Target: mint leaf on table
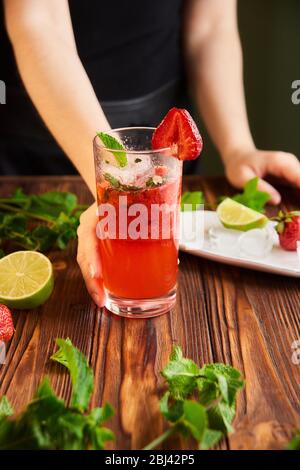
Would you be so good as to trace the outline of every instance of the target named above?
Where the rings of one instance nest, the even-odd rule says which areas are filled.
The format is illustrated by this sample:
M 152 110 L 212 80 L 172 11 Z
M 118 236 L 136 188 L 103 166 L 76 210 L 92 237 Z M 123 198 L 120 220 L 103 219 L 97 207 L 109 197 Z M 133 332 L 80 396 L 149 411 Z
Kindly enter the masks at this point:
M 300 450 L 300 429 L 297 429 L 294 436 L 290 442 L 288 444 L 287 450 Z
M 208 450 L 215 446 L 222 439 L 223 435 L 221 431 L 218 431 L 211 429 L 206 428 L 202 437 L 200 445 L 200 449 L 203 450 Z
M 86 416 L 73 409 L 66 407 L 65 403 L 57 397 L 51 387 L 48 379 L 45 379 L 39 387 L 32 401 L 24 412 L 13 421 L 0 422 L 0 449 L 11 449 L 15 450 L 20 449 L 76 450 L 93 449 L 103 449 L 106 441 L 113 438 L 113 433 L 108 429 L 101 427 L 104 421 L 97 420 L 91 418 L 91 414 Z
M 259 182 L 259 178 L 255 177 L 247 182 L 242 193 L 237 194 L 231 197 L 232 199 L 256 211 L 260 212 L 264 212 L 265 206 L 270 199 L 270 195 L 266 192 L 260 191 L 257 188 Z M 200 191 L 194 191 L 192 192 L 183 192 L 181 200 L 181 211 L 195 211 L 199 209 L 198 205 L 205 205 L 205 199 L 203 193 Z M 219 199 L 221 203 L 222 201 L 229 196 L 221 196 Z M 209 209 L 215 206 L 207 203 Z
M 240 372 L 229 365 L 221 364 L 206 364 L 201 368 L 192 360 L 184 357 L 179 346 L 174 346 L 169 362 L 161 372 L 167 383 L 168 389 L 160 400 L 160 411 L 170 424 L 170 428 L 161 436 L 157 438 L 144 449 L 151 450 L 175 433 L 179 433 L 185 438 L 192 436 L 200 449 L 208 449 L 214 446 L 229 432 L 233 431 L 232 423 L 236 412 L 236 397 L 238 392 L 244 385 Z
M 205 407 L 195 401 L 191 400 L 185 400 L 183 407 L 184 413 L 182 419 L 184 425 L 188 428 L 195 440 L 201 443 L 204 433 L 207 428 L 208 424 L 207 413 Z
M 188 432 L 197 441 L 199 449 L 206 450 L 217 444 L 222 437 L 222 432 L 215 430 L 209 428 L 208 412 L 206 408 L 197 402 L 193 400 L 185 400 L 184 405 L 184 413 L 180 425 L 180 430 L 182 434 L 188 436 Z
M 11 197 L 7 198 L 0 198 L 0 205 L 13 204 L 16 210 L 18 208 L 33 215 L 40 216 L 46 220 L 52 219 L 53 221 L 62 212 L 70 215 L 77 205 L 77 198 L 75 194 L 67 192 L 51 191 L 38 195 L 26 195 L 21 188 L 17 188 Z
M 260 191 L 257 188 L 259 182 L 259 178 L 255 177 L 247 182 L 244 188 L 243 193 L 233 196 L 232 199 L 258 212 L 264 212 L 265 206 L 270 199 L 270 195 L 268 193 Z
M 218 363 L 208 364 L 203 367 L 200 372 L 202 377 L 198 380 L 197 385 L 201 395 L 205 387 L 208 387 L 213 384 L 218 392 L 218 393 L 226 403 L 232 405 L 235 399 L 236 394 L 239 389 L 243 388 L 244 384 L 240 372 L 236 369 L 230 366 L 224 364 Z
M 124 167 L 127 166 L 128 162 L 127 155 L 124 147 L 117 139 L 110 135 L 102 132 L 98 132 L 97 135 L 100 139 L 106 148 L 113 154 L 117 161 L 120 167 Z
M 78 205 L 76 195 L 72 193 L 66 192 L 50 191 L 39 195 L 27 195 L 20 187 L 10 197 L 4 198 L 0 198 L 0 247 L 3 253 L 8 247 L 16 245 L 25 249 L 47 252 L 52 248 L 66 249 L 69 241 L 77 237 L 77 230 L 79 223 L 79 218 L 85 207 Z
M 56 244 L 59 249 L 63 250 L 67 248 L 69 242 L 77 237 L 77 229 L 79 225 L 80 219 L 81 211 L 77 211 L 71 215 L 67 215 L 66 213 L 62 212 L 60 214 L 57 218 L 53 230 L 57 236 L 56 240 Z
M 105 405 L 101 408 L 95 408 L 93 409 L 88 417 L 89 420 L 91 425 L 101 425 L 109 419 L 114 416 L 114 411 L 111 405 L 107 403 L 105 403 Z
M 29 201 L 30 203 L 30 196 L 27 195 L 24 191 L 22 187 L 17 187 L 12 195 L 11 199 L 14 199 L 22 203 L 26 203 L 25 204 Z
M 91 368 L 89 368 L 86 357 L 76 348 L 74 348 L 70 339 L 56 339 L 56 342 L 59 347 L 58 351 L 50 357 L 51 359 L 65 366 L 69 370 L 72 382 L 73 388 L 71 400 L 71 406 L 82 412 L 88 408 L 93 389 L 93 372 Z
M 169 421 L 173 423 L 179 420 L 183 414 L 183 410 L 184 400 L 179 399 L 175 400 L 171 399 L 171 395 L 170 391 L 167 391 L 160 400 L 160 411 L 165 418 Z
M 114 411 L 112 407 L 107 403 L 101 408 L 94 408 L 91 412 L 87 419 L 88 423 L 88 429 L 92 445 L 95 450 L 101 450 L 105 448 L 105 443 L 108 441 L 114 440 L 114 433 L 110 429 L 103 427 L 103 424 L 114 415 Z
M 182 194 L 181 201 L 181 211 L 194 211 L 199 210 L 199 205 L 203 205 L 205 202 L 204 196 L 202 192 L 200 191 L 195 191 L 193 192 L 185 192 Z
M 38 248 L 38 250 L 44 252 L 50 250 L 50 248 L 56 243 L 58 236 L 57 238 L 57 233 L 51 228 L 45 225 L 40 225 L 33 229 L 31 233 L 30 237 L 32 245 L 32 249 L 34 249 Z M 27 245 L 27 247 L 30 243 L 28 239 Z
M 103 427 L 98 427 L 94 426 L 96 427 L 91 428 L 89 432 L 91 441 L 91 448 L 95 450 L 103 450 L 107 441 L 111 441 L 115 438 L 114 434 L 110 429 Z
M 201 377 L 197 381 L 197 385 L 199 392 L 199 402 L 208 407 L 208 414 L 209 426 L 213 429 L 218 429 L 224 433 L 233 431 L 232 424 L 235 415 L 236 403 L 236 397 L 238 390 L 243 388 L 244 384 L 239 371 L 230 366 L 216 363 L 205 365 L 201 370 Z
M 6 396 L 3 396 L 0 400 L 0 420 L 3 418 L 13 415 L 13 409 Z
M 93 384 L 93 371 L 88 367 L 86 359 L 82 353 L 72 345 L 71 341 L 58 339 L 59 349 L 54 360 L 59 362 L 69 369 L 72 380 L 73 390 L 70 408 L 56 395 L 51 386 L 48 378 L 45 378 L 39 386 L 32 400 L 21 414 L 13 418 L 9 418 L 13 411 L 6 397 L 2 397 L 0 401 L 0 449 L 5 450 L 29 449 L 34 450 L 42 449 L 55 450 L 87 450 L 91 449 L 100 450 L 104 449 L 107 441 L 114 439 L 114 433 L 103 425 L 114 413 L 113 408 L 107 403 L 101 408 L 94 408 L 89 414 L 85 414 L 91 395 L 91 384 Z
M 207 412 L 209 424 L 210 428 L 221 431 L 225 435 L 228 433 L 235 431 L 232 425 L 235 416 L 236 410 L 236 404 L 229 405 L 221 401 L 219 403 L 210 407 Z
M 184 358 L 181 350 L 178 346 L 174 346 L 171 354 L 169 363 L 164 368 L 161 373 L 163 377 L 164 377 L 168 384 L 171 395 L 177 400 L 181 400 L 185 398 L 193 391 L 196 386 L 197 378 L 200 374 L 200 370 L 196 363 L 190 359 Z
M 31 201 L 30 205 L 27 209 L 33 214 L 42 215 L 46 214 L 54 219 L 58 217 L 62 212 L 68 215 L 70 215 L 77 206 L 77 198 L 75 194 L 64 192 L 51 191 L 38 196 L 34 195 L 30 197 Z
M 0 450 L 37 449 L 54 448 L 51 439 L 51 421 L 57 419 L 58 415 L 64 410 L 64 403 L 56 397 L 49 383 L 48 379 L 44 379 L 25 411 L 14 420 L 5 420 L 0 421 Z M 47 432 L 44 431 L 47 427 Z

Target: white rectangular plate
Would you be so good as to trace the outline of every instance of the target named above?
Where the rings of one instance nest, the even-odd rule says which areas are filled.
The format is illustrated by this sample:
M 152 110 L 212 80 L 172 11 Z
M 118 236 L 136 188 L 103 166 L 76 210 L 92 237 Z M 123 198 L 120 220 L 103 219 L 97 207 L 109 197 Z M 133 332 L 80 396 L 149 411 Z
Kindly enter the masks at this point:
M 231 239 L 230 246 L 221 249 L 212 247 L 209 239 L 208 232 L 211 227 L 220 225 L 217 214 L 211 211 L 200 211 L 197 216 L 200 220 L 200 226 L 202 223 L 202 228 L 194 239 L 189 240 L 187 235 L 181 233 L 180 240 L 180 250 L 194 255 L 230 265 L 238 266 L 255 270 L 279 274 L 287 276 L 300 278 L 300 252 L 289 252 L 281 249 L 278 242 L 276 242 L 271 252 L 264 257 L 256 258 L 255 256 L 249 257 L 240 255 L 238 245 L 238 240 L 242 232 L 236 231 L 236 244 Z M 191 223 L 191 212 L 183 212 L 181 215 L 181 224 L 188 228 Z

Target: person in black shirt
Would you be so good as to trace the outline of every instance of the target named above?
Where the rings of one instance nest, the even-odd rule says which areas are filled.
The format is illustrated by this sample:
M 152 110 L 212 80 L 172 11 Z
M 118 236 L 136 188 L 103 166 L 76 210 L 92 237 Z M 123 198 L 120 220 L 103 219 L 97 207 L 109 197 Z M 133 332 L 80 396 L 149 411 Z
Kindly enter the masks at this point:
M 1 107 L 0 122 L 0 173 L 9 174 L 54 174 L 71 173 L 76 168 L 94 194 L 94 169 L 91 143 L 96 130 L 133 125 L 156 125 L 169 108 L 187 102 L 186 89 L 190 90 L 224 162 L 226 175 L 233 185 L 240 188 L 254 175 L 260 176 L 260 188 L 269 192 L 273 203 L 280 202 L 280 196 L 276 189 L 263 179 L 269 173 L 283 178 L 300 187 L 300 165 L 296 157 L 289 153 L 258 150 L 253 142 L 248 123 L 244 96 L 242 72 L 242 57 L 237 24 L 237 0 L 129 0 L 101 1 L 95 0 L 3 0 L 0 16 L 1 50 L 0 54 L 1 78 L 7 85 L 7 104 Z M 103 300 L 99 289 L 100 261 L 96 255 L 97 243 L 94 230 L 96 222 L 94 207 L 84 214 L 79 232 L 79 244 L 78 259 L 89 291 L 99 306 Z

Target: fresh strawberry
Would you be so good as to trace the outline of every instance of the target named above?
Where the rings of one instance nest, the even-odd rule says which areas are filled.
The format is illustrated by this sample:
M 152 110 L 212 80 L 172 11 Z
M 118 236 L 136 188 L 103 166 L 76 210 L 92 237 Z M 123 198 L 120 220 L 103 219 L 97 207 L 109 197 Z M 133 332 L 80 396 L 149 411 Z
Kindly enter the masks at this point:
M 2 341 L 6 342 L 10 340 L 14 333 L 14 327 L 11 312 L 7 306 L 0 304 L 0 341 Z
M 300 241 L 300 211 L 296 211 L 287 213 L 280 211 L 278 215 L 275 219 L 278 223 L 276 229 L 279 235 L 280 244 L 283 249 L 290 251 L 297 251 L 297 242 Z
M 152 148 L 155 149 L 171 148 L 172 154 L 181 160 L 192 160 L 198 157 L 202 150 L 203 146 L 203 142 L 201 136 L 195 123 L 191 116 L 187 110 L 173 107 L 167 114 L 154 132 L 152 139 Z

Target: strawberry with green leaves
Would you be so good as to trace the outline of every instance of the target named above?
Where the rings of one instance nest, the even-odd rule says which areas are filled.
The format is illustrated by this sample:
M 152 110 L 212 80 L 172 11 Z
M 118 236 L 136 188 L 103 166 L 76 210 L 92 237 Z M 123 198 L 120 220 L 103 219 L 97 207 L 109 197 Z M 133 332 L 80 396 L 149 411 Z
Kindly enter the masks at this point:
M 294 211 L 286 213 L 280 211 L 277 217 L 273 218 L 278 222 L 276 229 L 279 235 L 280 244 L 282 248 L 288 251 L 297 251 L 297 245 L 300 240 L 300 211 Z

